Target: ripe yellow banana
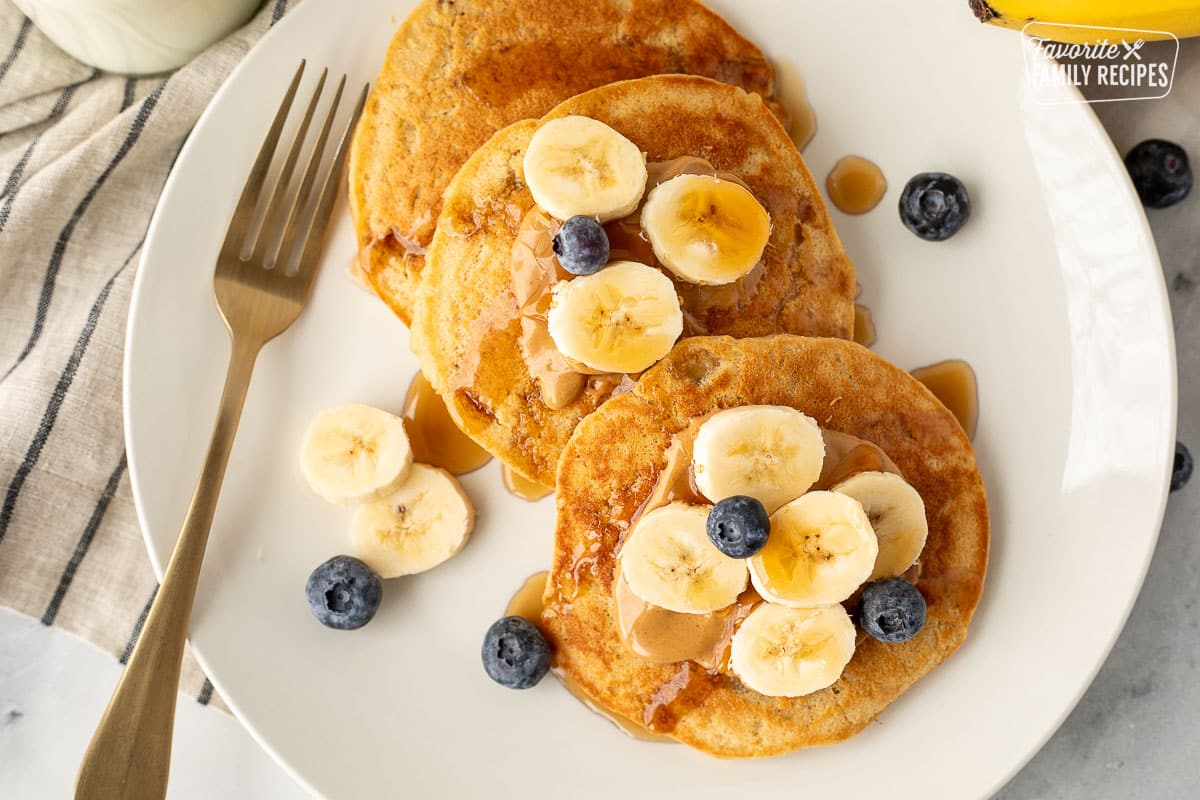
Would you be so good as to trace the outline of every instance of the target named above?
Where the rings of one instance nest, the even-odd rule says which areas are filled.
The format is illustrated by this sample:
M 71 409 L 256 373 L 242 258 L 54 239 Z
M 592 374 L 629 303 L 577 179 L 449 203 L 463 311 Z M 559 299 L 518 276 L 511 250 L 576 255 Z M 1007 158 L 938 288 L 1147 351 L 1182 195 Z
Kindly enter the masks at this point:
M 1166 32 L 1182 38 L 1200 35 L 1200 0 L 969 0 L 970 8 L 981 21 L 1021 31 L 1030 21 L 1105 28 L 1126 28 Z M 1086 28 L 1074 29 L 1065 27 L 1054 29 L 1053 39 L 1070 43 L 1090 43 L 1104 32 Z M 1164 35 L 1142 34 L 1138 37 L 1148 41 L 1170 37 Z

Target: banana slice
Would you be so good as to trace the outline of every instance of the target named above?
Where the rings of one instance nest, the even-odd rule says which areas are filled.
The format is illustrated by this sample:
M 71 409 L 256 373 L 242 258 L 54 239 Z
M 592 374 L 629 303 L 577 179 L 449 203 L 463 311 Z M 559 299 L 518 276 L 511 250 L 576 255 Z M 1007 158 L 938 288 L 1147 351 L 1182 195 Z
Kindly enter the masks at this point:
M 692 614 L 704 614 L 732 605 L 748 583 L 745 560 L 729 558 L 716 549 L 707 536 L 706 527 L 708 508 L 676 502 L 653 510 L 641 517 L 630 532 L 619 554 L 621 574 L 633 593 L 648 603 L 676 612 Z
M 844 607 L 836 604 L 812 609 L 798 609 L 764 603 L 756 607 L 742 623 L 732 638 L 730 664 L 733 671 L 747 687 L 764 695 L 778 697 L 800 697 L 826 688 L 838 680 L 855 651 L 856 630 Z
M 749 272 L 759 261 L 770 237 L 771 223 L 768 213 L 749 190 L 737 183 L 707 175 L 684 174 L 664 182 L 650 191 L 641 213 L 641 224 L 657 258 L 680 279 L 696 284 L 715 285 L 731 283 Z
M 693 450 L 693 466 L 697 487 L 713 503 L 734 495 L 747 495 L 759 499 L 769 513 L 804 493 L 820 476 L 825 450 L 823 436 L 816 421 L 796 409 L 785 406 L 747 405 L 720 411 L 702 423 L 695 438 Z
M 901 575 L 917 560 L 925 545 L 928 534 L 928 526 L 923 499 L 917 491 L 899 475 L 892 473 L 869 471 L 859 473 L 834 486 L 831 490 L 852 497 L 861 504 L 877 537 L 879 551 L 870 580 Z
M 755 588 L 765 599 L 796 608 L 812 608 L 842 602 L 870 577 L 878 554 L 877 540 L 862 505 L 848 495 L 825 491 L 815 491 L 804 495 L 781 508 L 771 516 L 771 531 L 766 545 L 749 562 L 751 580 Z
M 351 523 L 350 535 L 352 551 L 384 579 L 423 572 L 442 563 L 457 553 L 467 541 L 473 527 L 476 512 L 458 481 L 445 470 L 423 464 L 414 464 L 408 478 L 398 490 L 386 498 L 359 506 Z
M 674 286 L 667 276 L 657 269 L 633 261 L 617 261 L 596 273 L 556 284 L 548 313 L 548 329 L 557 349 L 565 356 L 598 371 L 629 374 L 641 372 L 665 356 L 682 333 L 683 321 L 682 312 Z
M 355 404 L 323 411 L 309 427 L 301 449 L 300 466 L 311 489 L 329 502 L 345 505 L 363 502 L 387 495 L 396 490 L 406 479 L 413 461 L 413 454 L 401 418 L 376 408 Z
M 557 219 L 564 220 L 576 215 L 592 216 L 602 222 L 626 216 L 636 209 L 645 190 L 647 171 L 644 154 L 634 143 L 604 123 L 584 116 L 567 116 L 548 121 L 539 127 L 530 139 L 523 161 L 525 181 L 537 205 Z

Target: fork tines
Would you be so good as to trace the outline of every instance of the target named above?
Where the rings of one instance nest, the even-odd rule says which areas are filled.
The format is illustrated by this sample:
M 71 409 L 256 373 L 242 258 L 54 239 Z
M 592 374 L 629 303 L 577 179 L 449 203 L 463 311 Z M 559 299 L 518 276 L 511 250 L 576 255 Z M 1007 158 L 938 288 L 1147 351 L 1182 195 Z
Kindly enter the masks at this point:
M 338 188 L 353 131 L 364 106 L 369 86 L 364 86 L 339 139 L 336 150 L 322 180 L 318 182 L 325 150 L 342 97 L 347 79 L 344 74 L 339 81 L 315 142 L 310 151 L 298 188 L 288 194 L 297 165 L 326 83 L 328 69 L 322 71 L 300 121 L 261 214 L 261 223 L 254 225 L 277 145 L 288 118 L 306 66 L 302 60 L 277 111 L 248 177 L 232 219 L 222 248 L 221 261 L 232 257 L 266 269 L 282 268 L 310 280 L 314 272 Z

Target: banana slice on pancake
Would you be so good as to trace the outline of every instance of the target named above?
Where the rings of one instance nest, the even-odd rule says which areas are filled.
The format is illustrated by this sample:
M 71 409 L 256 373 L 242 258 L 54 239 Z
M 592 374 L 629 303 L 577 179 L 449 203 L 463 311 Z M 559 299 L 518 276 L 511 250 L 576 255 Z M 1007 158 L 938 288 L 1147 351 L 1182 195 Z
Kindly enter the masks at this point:
M 363 405 L 351 404 L 322 412 L 310 425 L 301 448 L 300 467 L 312 490 L 331 503 L 349 505 L 382 497 L 394 491 L 406 480 L 413 462 L 413 453 L 401 418 L 376 408 Z
M 555 284 L 548 316 L 548 329 L 556 347 L 566 357 L 598 371 L 631 374 L 645 370 L 666 355 L 683 332 L 682 310 L 673 284 L 660 270 L 632 261 L 617 261 L 594 274 Z
M 838 603 L 850 597 L 872 574 L 878 553 L 877 539 L 862 505 L 849 495 L 826 491 L 812 491 L 778 509 L 770 518 L 771 528 L 767 543 L 749 562 L 751 580 L 755 588 L 766 600 L 796 608 L 813 608 Z
M 644 154 L 633 142 L 606 124 L 585 116 L 571 115 L 550 120 L 539 127 L 530 138 L 523 161 L 524 179 L 537 205 L 556 219 L 565 220 L 576 215 L 593 217 L 602 222 L 627 216 L 637 208 L 645 191 L 647 172 Z
M 878 543 L 878 554 L 870 580 L 898 576 L 905 572 L 917 560 L 925 546 L 928 534 L 928 524 L 923 500 L 915 488 L 897 474 L 884 472 L 868 471 L 859 473 L 832 487 L 832 491 L 852 497 L 861 504 L 876 535 Z
M 760 260 L 770 237 L 771 221 L 767 211 L 750 191 L 738 183 L 708 175 L 684 174 L 662 183 L 650 191 L 641 213 L 641 224 L 657 258 L 680 279 L 694 284 L 715 285 L 728 284 L 746 275 Z
M 719 411 L 701 424 L 694 441 L 693 466 L 697 486 L 705 497 L 714 503 L 735 495 L 748 495 L 760 501 L 769 513 L 804 493 L 820 477 L 825 451 L 824 441 L 819 425 L 810 417 L 789 406 L 747 405 Z
M 747 585 L 746 561 L 725 556 L 709 540 L 706 530 L 709 508 L 675 502 L 650 511 L 641 517 L 633 527 L 619 553 L 621 574 L 633 593 L 648 603 L 679 613 L 704 614 L 732 605 Z
M 763 695 L 778 697 L 800 697 L 826 688 L 838 680 L 854 653 L 856 636 L 854 624 L 841 604 L 808 609 L 798 609 L 764 603 L 756 607 L 741 624 L 732 638 L 730 657 L 731 669 L 747 687 Z
M 414 464 L 407 479 L 400 488 L 388 497 L 362 505 L 356 511 L 351 523 L 350 536 L 353 554 L 365 562 L 384 579 L 423 572 L 444 562 L 457 553 L 468 540 L 474 524 L 475 510 L 459 482 L 445 470 L 424 464 Z

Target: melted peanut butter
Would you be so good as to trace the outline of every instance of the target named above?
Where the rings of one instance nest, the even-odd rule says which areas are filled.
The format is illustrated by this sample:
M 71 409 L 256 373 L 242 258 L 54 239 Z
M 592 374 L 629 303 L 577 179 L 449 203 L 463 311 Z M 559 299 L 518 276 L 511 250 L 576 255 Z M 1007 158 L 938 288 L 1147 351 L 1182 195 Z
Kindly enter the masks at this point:
M 554 285 L 573 276 L 561 268 L 553 251 L 553 239 L 562 224 L 543 211 L 535 207 L 524 214 L 519 223 L 511 257 L 512 284 L 520 321 L 520 348 L 530 374 L 537 384 L 544 404 L 551 409 L 561 409 L 578 399 L 585 390 L 620 393 L 627 376 L 601 373 L 570 360 L 557 350 L 549 333 L 547 318 Z M 708 333 L 704 319 L 710 309 L 735 307 L 750 301 L 766 269 L 761 261 L 749 273 L 733 283 L 721 286 L 700 286 L 677 279 L 669 270 L 662 270 L 673 281 L 684 314 L 684 336 Z M 610 241 L 610 260 L 632 260 L 662 269 L 640 225 L 641 205 L 626 218 L 609 222 L 604 226 Z M 660 183 L 685 174 L 710 175 L 751 188 L 735 174 L 717 171 L 706 159 L 692 156 L 685 156 L 668 161 L 647 163 L 647 192 Z
M 446 405 L 422 373 L 417 373 L 410 384 L 405 401 L 403 415 L 415 461 L 440 467 L 456 475 L 461 475 L 479 468 L 491 460 L 491 455 L 458 428 Z
M 851 155 L 839 160 L 829 172 L 826 182 L 826 191 L 831 201 L 838 209 L 848 214 L 862 214 L 871 210 L 879 203 L 886 191 L 887 183 L 880 168 L 872 162 L 859 156 Z
M 960 360 L 949 360 L 911 370 L 912 376 L 925 385 L 956 417 L 969 438 L 973 439 L 977 429 L 979 411 L 977 378 L 972 368 L 967 362 Z
M 551 494 L 554 490 L 526 478 L 516 472 L 507 464 L 502 467 L 502 478 L 504 485 L 509 492 L 515 496 L 530 502 L 539 500 Z
M 634 594 L 621 574 L 618 561 L 612 585 L 618 631 L 622 642 L 629 651 L 652 663 L 691 661 L 714 672 L 727 672 L 730 644 L 737 627 L 762 599 L 752 587 L 744 591 L 733 605 L 709 614 L 689 614 L 670 611 L 646 602 Z M 648 498 L 633 518 L 633 522 L 649 511 L 675 501 L 702 504 L 708 503 L 696 487 L 691 463 L 693 441 L 706 416 L 692 420 L 686 429 L 675 436 L 666 453 L 666 463 Z M 821 474 L 812 490 L 827 489 L 860 472 L 873 471 L 900 472 L 894 462 L 877 445 L 847 434 L 821 429 L 826 449 Z

